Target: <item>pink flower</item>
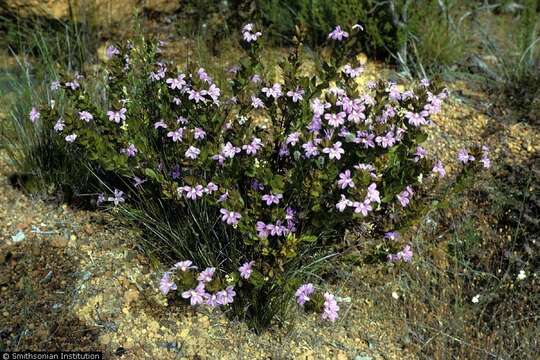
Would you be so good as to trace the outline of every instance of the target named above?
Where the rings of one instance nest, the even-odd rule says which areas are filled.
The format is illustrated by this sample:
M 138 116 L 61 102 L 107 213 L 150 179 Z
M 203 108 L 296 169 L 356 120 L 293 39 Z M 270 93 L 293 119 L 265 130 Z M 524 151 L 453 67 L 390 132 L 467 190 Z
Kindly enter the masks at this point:
M 134 144 L 130 144 L 127 148 L 121 150 L 121 153 L 125 154 L 129 157 L 135 157 L 138 151 Z
M 322 317 L 323 320 L 328 320 L 332 322 L 336 322 L 335 321 L 338 317 L 339 307 L 336 300 L 335 299 L 334 295 L 327 292 L 324 295 L 325 302 L 324 303 L 324 309 L 321 317 Z
M 161 120 L 155 123 L 154 124 L 154 128 L 156 129 L 160 128 L 164 128 L 166 129 L 168 127 L 166 123 L 165 123 L 162 118 Z
M 193 131 L 194 137 L 194 139 L 199 140 L 205 139 L 206 133 L 203 129 L 199 128 L 195 128 Z
M 432 171 L 434 174 L 438 174 L 441 178 L 444 177 L 445 177 L 446 173 L 445 169 L 441 161 L 442 160 L 437 160 L 434 165 Z
M 348 206 L 352 206 L 353 204 L 353 202 L 345 197 L 345 195 L 341 194 L 341 199 L 336 205 L 336 209 L 337 207 L 338 211 L 343 212 Z
M 197 279 L 199 281 L 203 283 L 205 282 L 209 282 L 211 281 L 216 269 L 212 267 L 208 267 L 200 273 Z
M 364 217 L 368 215 L 369 211 L 373 210 L 369 202 L 367 201 L 363 201 L 365 202 L 354 202 L 352 206 L 355 208 L 354 212 L 357 213 L 361 213 Z
M 120 51 L 115 46 L 111 45 L 107 47 L 106 51 L 106 55 L 108 59 L 112 59 L 115 56 L 120 54 Z
M 248 279 L 249 279 L 252 273 L 252 267 L 255 263 L 255 261 L 252 261 L 244 263 L 239 269 L 238 269 L 240 273 L 241 278 Z
M 295 103 L 303 99 L 304 92 L 305 91 L 297 87 L 295 91 L 291 91 L 293 90 L 287 92 L 287 96 L 292 98 L 292 101 Z
M 190 299 L 190 304 L 193 306 L 204 303 L 204 299 L 203 297 L 206 293 L 204 287 L 204 283 L 200 282 L 195 289 L 193 289 L 186 291 L 182 293 L 182 297 L 185 299 Z
M 345 112 L 341 112 L 337 114 L 325 114 L 324 118 L 327 120 L 329 125 L 333 127 L 338 127 L 344 124 L 345 122 L 346 114 Z
M 460 149 L 458 152 L 458 159 L 461 163 L 466 164 L 471 161 L 475 161 L 475 157 L 470 155 L 469 154 L 466 149 Z
M 339 25 L 335 27 L 333 31 L 329 33 L 328 38 L 331 39 L 338 41 L 342 41 L 344 39 L 348 38 L 349 34 L 346 32 L 342 30 L 341 25 L 340 27 Z
M 159 288 L 163 295 L 167 295 L 170 290 L 176 290 L 177 288 L 176 284 L 171 280 L 170 276 L 170 272 L 165 272 L 162 277 L 160 281 L 160 285 Z
M 166 82 L 169 86 L 169 88 L 173 90 L 176 89 L 180 90 L 186 85 L 186 81 L 184 80 L 185 76 L 184 74 L 181 74 L 176 77 L 178 78 L 168 78 L 166 81 Z
M 193 200 L 195 200 L 200 197 L 202 197 L 204 193 L 204 189 L 202 185 L 197 185 L 193 187 L 189 186 L 186 186 L 178 188 L 178 192 L 183 191 L 185 194 L 186 198 Z
M 29 118 L 32 123 L 34 123 L 40 118 L 40 114 L 38 110 L 34 107 L 33 106 L 29 114 Z
M 346 189 L 348 187 L 354 188 L 356 186 L 355 185 L 351 177 L 351 171 L 347 169 L 343 173 L 339 174 L 338 186 L 342 189 Z
M 341 159 L 341 155 L 345 153 L 345 151 L 341 148 L 342 144 L 342 143 L 338 141 L 330 148 L 327 147 L 323 149 L 323 153 L 329 154 L 328 155 L 330 159 L 335 159 L 339 160 Z
M 167 137 L 171 138 L 173 142 L 182 141 L 183 134 L 184 128 L 178 128 L 177 130 L 168 132 L 167 135 Z
M 65 124 L 63 120 L 64 119 L 59 118 L 53 127 L 56 132 L 61 132 L 65 128 Z
M 221 220 L 229 225 L 237 225 L 241 217 L 241 214 L 233 211 L 230 211 L 224 208 L 220 208 L 220 212 L 222 215 Z
M 271 88 L 265 87 L 262 88 L 262 92 L 266 94 L 267 97 L 272 97 L 275 99 L 279 98 L 282 95 L 281 86 L 279 83 L 275 83 Z
M 297 290 L 295 293 L 296 300 L 299 305 L 303 306 L 304 304 L 310 300 L 310 295 L 314 293 L 315 291 L 313 284 L 309 283 L 305 283 L 307 284 L 302 284 Z
M 93 120 L 93 115 L 90 113 L 86 111 L 82 111 L 78 113 L 80 114 L 79 115 L 80 119 L 86 122 Z
M 65 136 L 65 141 L 71 143 L 73 143 L 77 138 L 78 137 L 77 134 L 72 134 Z
M 193 146 L 191 146 L 186 150 L 185 155 L 185 157 L 191 159 L 195 159 L 199 156 L 200 152 L 201 151 L 197 148 Z
M 283 197 L 283 195 L 281 194 L 271 194 L 273 193 L 265 195 L 262 196 L 262 200 L 265 201 L 267 206 L 271 206 L 273 204 L 278 204 Z
M 112 121 L 116 123 L 119 123 L 126 120 L 126 114 L 127 110 L 126 108 L 122 108 L 118 111 L 108 111 L 107 113 L 107 117 L 108 115 L 110 121 Z

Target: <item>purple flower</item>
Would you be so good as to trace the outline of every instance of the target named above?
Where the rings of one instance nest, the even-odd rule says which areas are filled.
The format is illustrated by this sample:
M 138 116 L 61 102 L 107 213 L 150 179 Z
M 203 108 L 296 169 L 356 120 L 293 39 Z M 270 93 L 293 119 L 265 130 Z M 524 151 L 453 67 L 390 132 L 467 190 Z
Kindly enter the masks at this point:
M 204 190 L 206 192 L 211 194 L 212 193 L 218 190 L 218 186 L 212 182 L 209 182 Z
M 426 119 L 424 118 L 423 114 L 414 113 L 409 111 L 410 112 L 406 112 L 405 116 L 408 120 L 409 124 L 413 125 L 411 126 L 417 127 L 421 125 L 426 125 L 427 123 Z
M 480 161 L 482 162 L 484 168 L 486 168 L 486 169 L 491 167 L 491 161 L 489 158 L 489 148 L 485 145 L 483 145 L 482 148 L 482 157 Z
M 80 114 L 79 115 L 80 119 L 86 122 L 93 120 L 93 115 L 90 113 L 86 111 L 82 111 L 78 113 Z
M 417 146 L 415 154 L 414 161 L 417 162 L 421 159 L 425 158 L 425 157 L 427 154 L 427 150 L 426 150 L 422 147 L 421 146 Z
M 108 200 L 109 202 L 113 202 L 115 205 L 116 206 L 123 202 L 125 202 L 125 200 L 123 197 L 124 192 L 117 189 L 114 190 L 114 195 L 113 197 L 109 197 Z
M 299 141 L 300 135 L 301 135 L 300 132 L 294 132 L 290 134 L 289 134 L 286 139 L 286 144 L 289 145 L 295 146 Z
M 411 186 L 407 186 L 405 190 L 396 195 L 397 198 L 402 206 L 402 207 L 406 207 L 410 202 L 410 197 L 414 195 L 414 191 L 413 193 Z
M 319 154 L 319 152 L 316 145 L 311 140 L 306 143 L 302 145 L 302 147 L 304 150 L 306 158 L 308 158 L 313 157 Z
M 234 297 L 236 294 L 236 292 L 234 290 L 234 286 L 228 286 L 225 290 L 224 298 L 222 302 L 223 305 L 230 304 L 228 303 L 233 303 L 234 299 Z
M 314 293 L 315 291 L 314 285 L 310 283 L 307 283 L 303 284 L 297 289 L 295 293 L 296 301 L 299 305 L 303 306 L 304 304 L 310 300 L 310 295 Z
M 203 298 L 206 293 L 204 287 L 204 283 L 200 282 L 195 289 L 193 289 L 186 291 L 182 293 L 182 297 L 185 299 L 190 299 L 190 304 L 193 306 L 204 303 L 204 298 Z
M 103 193 L 99 193 L 101 194 L 98 194 L 98 199 L 97 197 L 96 203 L 98 206 L 102 204 L 102 203 L 106 201 L 105 196 Z
M 171 280 L 170 276 L 170 272 L 165 272 L 162 277 L 160 281 L 160 285 L 159 288 L 163 295 L 167 295 L 170 290 L 176 290 L 177 288 L 176 284 Z
M 342 148 L 342 143 L 338 141 L 330 148 L 327 147 L 323 149 L 323 153 L 329 154 L 328 155 L 330 159 L 335 159 L 339 160 L 341 159 L 341 155 L 345 153 L 345 152 Z
M 292 101 L 295 103 L 303 99 L 304 92 L 305 91 L 297 87 L 295 91 L 291 91 L 293 90 L 287 92 L 287 96 L 292 98 Z
M 275 99 L 280 98 L 278 97 L 282 96 L 281 85 L 278 83 L 274 83 L 271 88 L 265 87 L 262 88 L 262 92 L 266 94 L 267 97 L 272 97 Z
M 357 213 L 361 213 L 364 217 L 368 215 L 369 211 L 373 210 L 368 200 L 363 202 L 355 202 L 351 205 L 355 208 L 354 212 Z
M 122 108 L 118 111 L 113 111 L 111 110 L 107 112 L 107 116 L 108 116 L 110 121 L 112 121 L 116 123 L 119 123 L 126 120 L 126 115 L 127 110 L 126 108 Z
M 168 132 L 167 135 L 167 137 L 171 138 L 173 142 L 182 141 L 184 128 L 178 128 L 177 130 Z
M 50 85 L 50 90 L 53 91 L 57 91 L 60 87 L 61 86 L 59 81 L 57 80 L 53 81 L 52 81 Z
M 212 294 L 206 293 L 205 295 L 206 301 L 206 305 L 207 305 L 214 308 L 220 305 L 222 305 L 221 302 L 221 295 L 218 295 L 218 293 Z
M 283 196 L 282 194 L 274 194 L 270 193 L 262 196 L 262 200 L 265 201 L 267 206 L 271 206 L 273 204 L 279 204 L 280 200 L 284 197 Z
M 70 134 L 65 137 L 65 141 L 71 143 L 73 143 L 77 138 L 78 137 L 77 134 Z
M 246 145 L 243 145 L 242 148 L 248 155 L 255 155 L 260 148 L 262 147 L 262 143 L 261 139 L 254 137 L 251 143 Z
M 229 142 L 227 142 L 223 147 L 221 151 L 221 154 L 226 158 L 234 158 L 235 154 L 241 151 L 241 149 L 237 147 L 236 147 Z
M 375 183 L 373 183 L 369 185 L 367 192 L 366 200 L 370 202 L 375 202 L 379 203 L 381 202 L 379 190 L 378 192 L 377 188 L 377 184 Z
M 205 139 L 206 133 L 203 129 L 197 127 L 197 128 L 194 129 L 193 132 L 194 139 L 199 140 Z
M 121 152 L 129 157 L 135 157 L 138 151 L 134 144 L 130 144 L 127 148 L 122 149 Z
M 470 161 L 474 161 L 475 159 L 476 158 L 470 155 L 469 154 L 466 149 L 460 149 L 458 152 L 458 159 L 461 163 L 466 164 Z
M 252 273 L 252 267 L 255 263 L 255 261 L 245 262 L 242 266 L 239 267 L 240 277 L 246 279 L 246 280 L 249 279 Z
M 345 112 L 341 112 L 337 114 L 325 114 L 324 118 L 327 120 L 329 125 L 333 127 L 338 127 L 344 124 L 345 122 L 346 114 Z
M 200 197 L 202 197 L 204 193 L 204 189 L 202 185 L 197 185 L 193 187 L 187 186 L 181 187 L 177 189 L 179 192 L 183 190 L 187 199 L 195 200 Z
M 269 235 L 269 230 L 267 226 L 264 222 L 260 221 L 257 221 L 256 226 L 257 235 L 259 238 L 264 239 L 268 237 Z
M 434 174 L 438 174 L 441 178 L 444 177 L 445 177 L 446 173 L 445 169 L 441 161 L 442 160 L 437 160 L 434 165 L 432 171 Z
M 115 55 L 119 55 L 120 53 L 119 49 L 112 45 L 111 45 L 107 47 L 106 51 L 106 55 L 108 59 L 112 59 Z
M 219 104 L 220 89 L 214 84 L 212 84 L 206 93 L 209 97 L 210 96 L 215 104 Z
M 229 194 L 227 190 L 226 192 L 219 196 L 221 197 L 218 198 L 218 202 L 223 202 L 227 200 L 229 196 Z
M 199 156 L 200 152 L 201 151 L 197 148 L 193 146 L 191 146 L 186 150 L 185 155 L 185 157 L 191 159 L 195 159 Z
M 345 197 L 345 195 L 341 194 L 341 199 L 336 205 L 336 209 L 337 207 L 338 211 L 343 212 L 348 206 L 352 206 L 353 204 L 353 202 Z
M 338 186 L 342 189 L 346 189 L 348 187 L 354 188 L 356 186 L 355 185 L 351 177 L 351 171 L 347 169 L 343 173 L 339 174 Z
M 335 299 L 334 295 L 327 292 L 324 295 L 325 302 L 324 303 L 324 309 L 321 317 L 322 317 L 323 320 L 328 320 L 332 322 L 336 322 L 335 321 L 338 317 L 339 307 L 336 300 Z
M 74 80 L 70 82 L 66 82 L 65 85 L 67 87 L 73 89 L 71 90 L 75 90 L 81 86 L 75 78 Z
M 32 123 L 34 123 L 40 118 L 40 114 L 38 110 L 34 107 L 33 106 L 29 114 L 29 118 Z
M 199 79 L 203 81 L 209 83 L 207 84 L 212 84 L 213 80 L 212 79 L 207 73 L 204 68 L 203 69 L 202 67 L 198 69 L 197 73 L 199 77 Z
M 341 29 L 341 25 L 340 27 L 339 25 L 335 27 L 333 31 L 329 33 L 328 38 L 339 41 L 341 41 L 344 39 L 348 38 L 349 34 Z
M 211 281 L 216 269 L 212 267 L 208 267 L 199 274 L 197 280 L 203 283 Z
M 205 102 L 204 94 L 193 89 L 192 89 L 188 91 L 189 96 L 188 97 L 189 100 L 191 100 L 195 101 L 195 103 L 204 102 Z
M 375 142 L 381 146 L 381 147 L 386 148 L 392 147 L 395 143 L 396 139 L 393 132 L 389 131 L 385 136 L 377 136 L 375 140 Z
M 257 41 L 257 39 L 263 34 L 260 32 L 253 32 L 254 24 L 250 23 L 248 23 L 242 28 L 242 32 L 243 38 L 245 41 L 249 43 Z
M 65 124 L 62 118 L 59 118 L 53 127 L 56 132 L 61 132 L 65 128 Z
M 403 250 L 395 254 L 389 254 L 387 257 L 388 261 L 393 262 L 400 261 L 409 262 L 412 260 L 413 254 L 412 250 L 410 246 L 411 245 L 406 245 L 403 249 Z
M 237 225 L 241 217 L 241 214 L 233 211 L 230 211 L 224 208 L 220 208 L 220 212 L 222 215 L 221 220 L 229 225 Z
M 186 85 L 186 81 L 184 80 L 185 76 L 184 74 L 180 74 L 175 78 L 168 78 L 166 81 L 170 89 L 174 90 L 175 89 L 182 90 L 182 88 Z
M 156 129 L 160 128 L 164 128 L 166 129 L 168 127 L 166 123 L 165 123 L 162 118 L 161 120 L 155 123 L 154 124 L 154 128 Z
M 400 234 L 396 231 L 385 232 L 384 238 L 390 240 L 398 240 L 400 238 Z
M 263 101 L 259 98 L 255 96 L 251 96 L 251 103 L 252 107 L 256 109 L 259 108 L 263 108 L 265 107 Z
M 430 80 L 426 78 L 422 78 L 420 82 L 422 86 L 427 87 L 429 87 L 430 83 Z
M 146 179 L 140 178 L 138 176 L 134 176 L 134 181 L 135 181 L 133 185 L 136 187 L 139 187 L 147 181 Z
M 359 76 L 363 71 L 364 70 L 363 67 L 351 68 L 353 67 L 349 64 L 348 64 L 344 66 L 343 71 L 343 72 L 351 78 L 355 78 Z

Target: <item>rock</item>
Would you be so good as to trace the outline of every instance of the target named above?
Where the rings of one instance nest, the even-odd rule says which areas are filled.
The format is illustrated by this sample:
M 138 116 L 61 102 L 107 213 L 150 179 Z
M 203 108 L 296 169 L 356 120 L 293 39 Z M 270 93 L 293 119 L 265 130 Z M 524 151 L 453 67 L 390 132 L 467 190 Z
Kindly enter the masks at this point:
M 129 290 L 124 293 L 124 297 L 125 305 L 128 306 L 139 298 L 139 292 L 138 290 L 134 288 L 130 288 Z
M 92 235 L 93 233 L 94 232 L 92 227 L 91 224 L 85 224 L 84 227 L 84 232 L 88 235 Z
M 0 5 L 0 14 L 6 14 L 15 15 L 21 17 L 41 17 L 56 20 L 66 20 L 70 18 L 70 12 L 72 12 L 74 18 L 101 27 L 117 23 L 124 24 L 135 18 L 136 11 L 145 10 L 166 13 L 171 13 L 179 9 L 181 5 L 181 0 L 97 0 L 91 1 L 87 0 L 75 2 L 71 0 L 4 0 Z
M 181 0 L 146 0 L 143 5 L 144 9 L 155 12 L 172 13 L 178 10 L 181 6 Z
M 69 242 L 69 241 L 66 237 L 59 235 L 55 236 L 51 239 L 51 245 L 56 248 L 63 248 L 67 246 Z

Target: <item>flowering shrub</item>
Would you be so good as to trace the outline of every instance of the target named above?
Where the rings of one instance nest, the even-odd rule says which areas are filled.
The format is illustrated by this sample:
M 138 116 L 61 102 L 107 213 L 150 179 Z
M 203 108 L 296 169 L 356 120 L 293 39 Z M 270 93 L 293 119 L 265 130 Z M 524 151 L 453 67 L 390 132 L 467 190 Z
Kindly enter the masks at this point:
M 351 52 L 362 30 L 359 25 L 347 30 L 338 26 L 328 34 L 329 45 L 318 62 L 317 74 L 304 75 L 299 69 L 305 59 L 300 34 L 296 37 L 296 46 L 281 64 L 281 79 L 270 78 L 260 59 L 262 33 L 253 23 L 242 27 L 242 40 L 247 56 L 227 71 L 226 78 L 219 82 L 203 68 L 195 64 L 179 67 L 160 58 L 160 46 L 143 41 L 108 48 L 109 61 L 105 75 L 106 82 L 101 99 L 94 99 L 85 88 L 85 80 L 81 75 L 67 76 L 52 87 L 61 101 L 58 105 L 32 109 L 29 115 L 31 122 L 41 121 L 56 134 L 53 141 L 67 149 L 77 149 L 80 159 L 101 174 L 111 173 L 123 181 L 102 179 L 111 196 L 100 194 L 96 203 L 121 205 L 123 213 L 147 229 L 147 248 L 162 260 L 175 265 L 163 276 L 159 287 L 163 294 L 176 294 L 193 305 L 230 306 L 236 315 L 243 315 L 257 327 L 266 326 L 275 316 L 283 313 L 287 301 L 295 292 L 299 304 L 322 312 L 322 318 L 335 322 L 339 308 L 333 294 L 315 295 L 312 302 L 313 285 L 301 283 L 321 266 L 321 259 L 341 241 L 347 228 L 354 223 L 369 224 L 373 237 L 403 226 L 403 221 L 419 213 L 413 204 L 446 174 L 443 163 L 432 160 L 420 145 L 426 139 L 432 115 L 439 112 L 447 92 L 426 80 L 407 90 L 387 81 L 372 82 L 361 88 L 356 80 L 363 70 Z M 397 254 L 382 254 L 392 261 L 411 261 L 412 250 L 407 246 Z M 472 155 L 460 154 L 460 161 L 476 166 Z M 197 274 L 193 264 L 206 269 Z

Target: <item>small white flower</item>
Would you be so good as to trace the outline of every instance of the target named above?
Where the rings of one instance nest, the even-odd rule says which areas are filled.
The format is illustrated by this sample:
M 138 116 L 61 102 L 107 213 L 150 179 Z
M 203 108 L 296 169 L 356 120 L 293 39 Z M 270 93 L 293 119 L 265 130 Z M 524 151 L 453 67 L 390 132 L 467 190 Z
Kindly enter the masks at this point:
M 397 292 L 393 291 L 392 294 L 392 298 L 394 298 L 396 300 L 400 299 L 399 298 L 399 294 Z
M 517 279 L 520 280 L 524 280 L 527 276 L 524 270 L 520 270 L 519 274 L 517 275 Z
M 472 303 L 476 303 L 475 304 L 479 302 L 480 295 L 478 295 L 480 294 L 476 295 L 472 298 L 471 302 L 472 300 Z

